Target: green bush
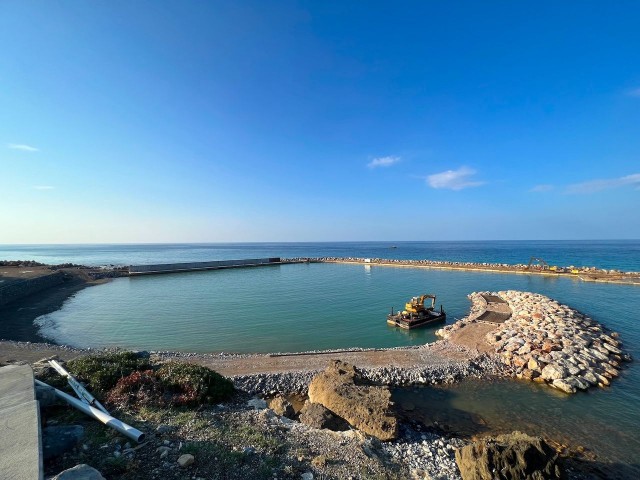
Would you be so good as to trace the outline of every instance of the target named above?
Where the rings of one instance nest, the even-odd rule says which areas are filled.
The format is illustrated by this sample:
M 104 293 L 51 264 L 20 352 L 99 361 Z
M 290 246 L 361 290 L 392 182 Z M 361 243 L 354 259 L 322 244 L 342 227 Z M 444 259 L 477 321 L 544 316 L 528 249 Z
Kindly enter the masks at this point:
M 136 353 L 130 352 L 117 352 L 107 354 L 82 357 L 67 362 L 66 368 L 71 374 L 86 384 L 92 393 L 104 394 L 115 386 L 119 379 L 127 376 L 136 371 L 143 371 L 152 368 L 147 358 L 140 358 Z
M 211 369 L 199 365 L 177 362 L 169 362 L 162 365 L 157 372 L 158 377 L 166 389 L 178 394 L 177 403 L 190 404 L 213 403 L 227 399 L 233 394 L 234 388 L 231 381 Z

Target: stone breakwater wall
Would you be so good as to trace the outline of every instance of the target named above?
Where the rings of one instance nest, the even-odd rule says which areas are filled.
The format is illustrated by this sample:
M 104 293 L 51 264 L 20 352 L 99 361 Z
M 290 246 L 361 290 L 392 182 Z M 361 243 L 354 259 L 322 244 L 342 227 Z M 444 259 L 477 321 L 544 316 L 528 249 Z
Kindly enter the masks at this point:
M 618 333 L 611 332 L 588 316 L 545 296 L 528 292 L 512 291 L 492 293 L 507 301 L 513 316 L 485 335 L 487 342 L 494 347 L 496 353 L 512 375 L 519 378 L 547 384 L 568 393 L 574 393 L 578 390 L 585 390 L 593 386 L 607 387 L 618 376 L 623 363 L 631 360 L 631 356 L 624 352 Z M 446 339 L 455 331 L 474 321 L 486 305 L 481 293 L 472 293 L 469 297 L 472 302 L 472 313 L 458 324 L 441 329 L 436 333 Z
M 45 289 L 58 285 L 64 282 L 66 275 L 62 272 L 57 272 L 45 275 L 39 277 L 26 279 L 20 281 L 12 282 L 5 286 L 0 287 L 0 306 L 4 305 L 23 298 Z
M 612 275 L 617 276 L 640 277 L 640 272 L 626 272 L 613 269 L 609 270 L 605 269 L 599 269 L 595 267 L 577 267 L 573 266 L 559 267 L 555 270 L 549 270 L 538 265 L 516 264 L 481 262 L 470 262 L 422 259 L 423 260 L 397 259 L 369 258 L 352 257 L 298 257 L 281 260 L 298 263 L 302 262 L 319 263 L 355 263 L 404 266 L 418 266 L 440 268 L 471 269 L 494 270 L 527 273 L 564 274 L 569 273 L 573 270 L 577 270 L 579 274 L 605 276 Z

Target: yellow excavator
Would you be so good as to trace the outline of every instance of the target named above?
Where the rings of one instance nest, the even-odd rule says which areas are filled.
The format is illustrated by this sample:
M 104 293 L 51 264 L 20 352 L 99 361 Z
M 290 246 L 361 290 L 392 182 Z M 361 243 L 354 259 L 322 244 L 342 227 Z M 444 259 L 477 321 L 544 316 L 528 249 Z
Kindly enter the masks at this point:
M 436 296 L 431 294 L 427 294 L 419 296 L 413 297 L 405 304 L 405 308 L 403 313 L 418 313 L 426 311 L 433 311 L 435 307 Z M 425 308 L 424 303 L 426 299 L 431 299 L 431 306 Z
M 546 270 L 550 270 L 548 263 L 544 260 L 540 258 L 534 257 L 532 255 L 526 269 L 531 270 L 533 265 L 536 269 Z
M 387 317 L 387 324 L 405 329 L 410 329 L 446 320 L 446 315 L 441 304 L 439 312 L 435 311 L 435 306 L 436 296 L 432 294 L 424 294 L 424 295 L 412 297 L 405 305 L 405 309 L 397 313 L 391 307 L 391 312 Z M 429 306 L 425 306 L 425 301 L 428 299 L 432 300 Z

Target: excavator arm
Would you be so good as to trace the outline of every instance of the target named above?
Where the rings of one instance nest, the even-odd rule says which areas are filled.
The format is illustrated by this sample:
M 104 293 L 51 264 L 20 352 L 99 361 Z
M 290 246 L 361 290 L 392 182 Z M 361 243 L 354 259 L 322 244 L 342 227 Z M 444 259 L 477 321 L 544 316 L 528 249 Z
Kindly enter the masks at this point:
M 539 265 L 543 268 L 541 269 L 545 270 L 549 269 L 549 266 L 547 262 L 540 258 L 534 257 L 532 256 L 529 261 L 527 268 L 529 271 L 534 263 L 540 264 Z
M 405 311 L 412 313 L 417 313 L 421 311 L 434 309 L 436 299 L 435 295 L 425 294 L 418 297 L 413 297 L 410 301 L 406 303 L 405 307 Z M 424 303 L 426 299 L 431 299 L 431 306 L 425 309 Z

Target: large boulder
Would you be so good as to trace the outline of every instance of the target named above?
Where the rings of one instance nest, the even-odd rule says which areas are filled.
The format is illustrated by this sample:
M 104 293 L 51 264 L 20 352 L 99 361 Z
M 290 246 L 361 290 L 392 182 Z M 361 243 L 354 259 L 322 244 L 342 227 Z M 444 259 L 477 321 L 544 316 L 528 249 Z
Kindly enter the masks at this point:
M 300 422 L 317 429 L 327 429 L 335 431 L 343 431 L 349 429 L 349 424 L 342 418 L 338 417 L 325 407 L 320 404 L 307 401 L 304 405 L 300 412 L 299 418 Z
M 293 406 L 286 398 L 281 395 L 278 395 L 269 401 L 269 406 L 277 415 L 286 417 L 292 419 L 295 417 L 295 411 Z
M 542 370 L 541 374 L 542 378 L 548 381 L 551 381 L 564 378 L 568 376 L 568 372 L 562 367 L 558 365 L 554 364 L 550 364 L 545 366 Z
M 357 372 L 355 367 L 339 360 L 333 360 L 327 369 L 315 376 L 309 386 L 308 392 L 309 402 L 321 404 L 362 432 L 376 437 L 381 440 L 392 440 L 397 437 L 398 429 L 397 420 L 391 411 L 391 391 L 386 387 L 368 385 Z
M 558 454 L 540 437 L 533 437 L 517 431 L 512 433 L 491 438 L 482 439 L 459 449 L 455 453 L 456 462 L 461 473 L 463 480 L 493 480 L 497 479 L 512 480 L 549 480 L 563 478 L 561 470 L 557 463 Z

